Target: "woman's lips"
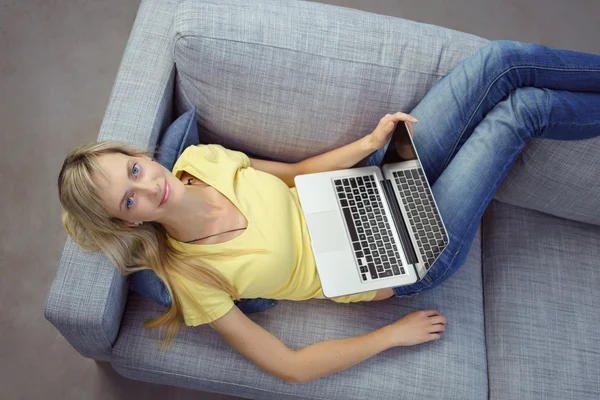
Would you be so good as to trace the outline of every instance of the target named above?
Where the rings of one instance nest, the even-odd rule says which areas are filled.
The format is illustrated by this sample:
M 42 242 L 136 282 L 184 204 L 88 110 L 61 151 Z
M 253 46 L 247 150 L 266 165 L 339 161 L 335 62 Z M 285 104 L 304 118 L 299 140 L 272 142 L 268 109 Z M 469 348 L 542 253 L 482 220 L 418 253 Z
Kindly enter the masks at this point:
M 164 189 L 163 192 L 163 196 L 160 203 L 161 207 L 164 203 L 166 203 L 169 197 L 170 193 L 170 188 L 169 184 L 165 181 Z

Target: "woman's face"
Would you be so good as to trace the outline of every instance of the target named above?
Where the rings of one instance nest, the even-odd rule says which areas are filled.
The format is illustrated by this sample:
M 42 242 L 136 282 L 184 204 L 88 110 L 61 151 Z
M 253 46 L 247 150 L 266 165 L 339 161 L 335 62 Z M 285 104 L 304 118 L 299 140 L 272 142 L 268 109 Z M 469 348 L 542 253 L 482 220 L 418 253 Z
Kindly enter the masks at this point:
M 161 222 L 164 218 L 182 199 L 185 191 L 183 183 L 164 167 L 144 156 L 130 156 L 119 153 L 102 154 L 98 159 L 107 178 L 99 174 L 95 177 L 101 189 L 100 197 L 110 215 L 124 221 L 131 226 L 147 221 Z

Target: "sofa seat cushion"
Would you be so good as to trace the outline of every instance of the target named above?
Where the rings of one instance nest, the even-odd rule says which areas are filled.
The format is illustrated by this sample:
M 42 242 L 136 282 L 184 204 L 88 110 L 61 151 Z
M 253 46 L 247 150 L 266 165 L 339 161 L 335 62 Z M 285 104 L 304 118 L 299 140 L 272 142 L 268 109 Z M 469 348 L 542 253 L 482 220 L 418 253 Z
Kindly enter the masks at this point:
M 600 319 L 600 227 L 567 220 L 493 201 L 487 212 L 483 224 L 483 250 L 486 336 L 488 359 L 490 399 L 600 399 L 600 335 L 597 330 Z
M 113 351 L 112 364 L 119 373 L 132 379 L 178 386 L 251 398 L 270 399 L 415 399 L 432 398 L 455 399 L 487 399 L 487 381 L 482 294 L 480 243 L 478 235 L 465 265 L 449 280 L 433 291 L 408 298 L 397 298 L 371 303 L 338 304 L 328 300 L 316 300 L 300 302 L 282 301 L 274 308 L 264 313 L 254 314 L 249 317 L 279 338 L 291 348 L 298 349 L 317 342 L 367 333 L 395 320 L 412 310 L 437 308 L 448 318 L 447 330 L 441 340 L 411 347 L 390 349 L 348 370 L 310 383 L 291 386 L 261 370 L 234 350 L 208 326 L 182 329 L 171 349 L 164 353 L 158 347 L 157 333 L 143 329 L 143 322 L 158 315 L 163 309 L 135 293 L 130 293 L 118 340 Z
M 177 67 L 175 102 L 179 113 L 194 106 L 198 108 L 200 140 L 204 143 L 217 143 L 233 149 L 283 161 L 296 161 L 348 143 L 370 133 L 386 113 L 411 110 L 435 82 L 445 75 L 459 62 L 487 43 L 484 39 L 447 29 L 387 16 L 312 2 L 260 0 L 250 2 L 182 0 L 174 17 L 174 59 Z

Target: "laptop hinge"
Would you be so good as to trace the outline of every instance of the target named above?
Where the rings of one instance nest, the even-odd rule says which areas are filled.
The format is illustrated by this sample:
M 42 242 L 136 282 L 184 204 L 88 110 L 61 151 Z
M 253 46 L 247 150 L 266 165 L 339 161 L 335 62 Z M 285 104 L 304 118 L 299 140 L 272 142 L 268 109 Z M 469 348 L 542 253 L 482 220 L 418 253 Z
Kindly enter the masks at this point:
M 398 200 L 394 191 L 392 184 L 388 179 L 385 179 L 380 181 L 382 187 L 395 223 L 394 223 L 403 248 L 408 263 L 413 265 L 418 263 L 418 261 L 413 245 L 406 227 L 404 219 L 398 204 Z

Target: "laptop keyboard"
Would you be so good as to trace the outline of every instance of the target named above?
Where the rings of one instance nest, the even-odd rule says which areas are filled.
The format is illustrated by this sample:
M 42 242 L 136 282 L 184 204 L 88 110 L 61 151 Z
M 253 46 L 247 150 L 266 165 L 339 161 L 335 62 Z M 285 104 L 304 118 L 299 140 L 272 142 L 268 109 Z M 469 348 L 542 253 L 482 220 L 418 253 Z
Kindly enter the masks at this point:
M 394 240 L 389 222 L 382 205 L 381 196 L 372 175 L 358 177 L 351 177 L 334 180 L 335 189 L 352 242 L 354 252 L 360 271 L 361 281 L 366 281 L 406 274 L 396 245 Z
M 440 217 L 433 201 L 432 195 L 421 167 L 408 170 L 393 171 L 393 176 L 408 215 L 409 223 L 407 228 L 412 230 L 416 241 L 415 251 L 419 252 L 423 261 L 425 269 L 429 269 L 441 252 L 447 246 L 448 240 L 446 232 L 442 224 Z

